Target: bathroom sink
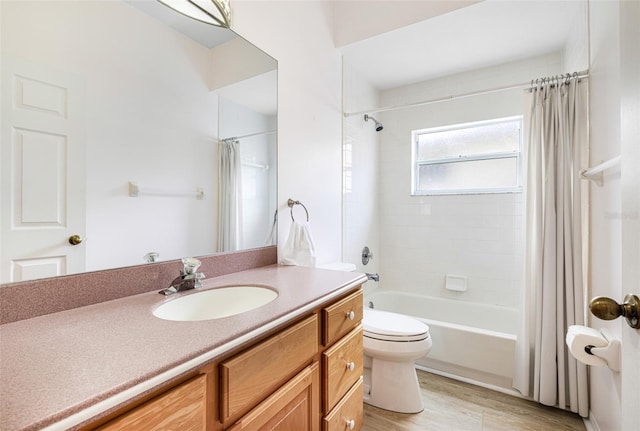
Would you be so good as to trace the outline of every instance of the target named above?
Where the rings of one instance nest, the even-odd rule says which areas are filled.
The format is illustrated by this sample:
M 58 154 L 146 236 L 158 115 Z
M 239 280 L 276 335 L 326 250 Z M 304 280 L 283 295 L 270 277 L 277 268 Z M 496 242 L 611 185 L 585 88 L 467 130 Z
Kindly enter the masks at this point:
M 279 295 L 275 290 L 266 287 L 247 285 L 221 287 L 189 294 L 162 304 L 153 311 L 153 315 L 164 320 L 179 321 L 197 321 L 215 319 L 231 316 L 252 310 L 269 303 Z

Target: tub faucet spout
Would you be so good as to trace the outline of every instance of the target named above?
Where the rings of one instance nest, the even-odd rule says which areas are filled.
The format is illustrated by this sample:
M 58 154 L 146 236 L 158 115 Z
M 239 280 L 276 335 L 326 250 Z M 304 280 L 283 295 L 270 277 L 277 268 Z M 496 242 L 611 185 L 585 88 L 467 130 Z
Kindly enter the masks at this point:
M 368 279 L 377 282 L 379 282 L 379 274 L 377 273 L 373 274 L 369 273 L 365 273 Z
M 184 258 L 182 260 L 184 267 L 180 272 L 180 275 L 173 280 L 168 288 L 159 291 L 160 294 L 166 295 L 201 287 L 201 280 L 205 278 L 205 274 L 196 272 L 197 268 L 201 265 L 200 261 L 194 258 Z

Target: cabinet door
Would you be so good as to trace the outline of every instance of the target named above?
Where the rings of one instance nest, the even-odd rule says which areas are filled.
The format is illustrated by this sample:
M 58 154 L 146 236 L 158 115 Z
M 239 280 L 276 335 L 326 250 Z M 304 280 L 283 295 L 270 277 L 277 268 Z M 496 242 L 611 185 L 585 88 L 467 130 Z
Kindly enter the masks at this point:
M 225 426 L 231 423 L 290 379 L 305 365 L 309 363 L 318 350 L 318 330 L 317 315 L 308 318 L 231 358 L 220 364 L 220 378 L 221 390 L 220 405 L 221 419 Z
M 237 422 L 228 431 L 318 431 L 320 426 L 319 393 L 319 367 L 317 362 L 302 371 Z
M 199 431 L 205 430 L 206 418 L 206 375 L 201 375 L 170 390 L 113 420 L 97 429 L 101 431 L 136 430 L 166 430 Z

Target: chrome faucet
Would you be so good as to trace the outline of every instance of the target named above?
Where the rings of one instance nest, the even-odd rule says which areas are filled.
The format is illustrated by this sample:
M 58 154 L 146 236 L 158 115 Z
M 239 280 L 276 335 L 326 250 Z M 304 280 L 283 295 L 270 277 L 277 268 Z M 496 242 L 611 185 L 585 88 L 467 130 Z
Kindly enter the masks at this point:
M 373 274 L 369 273 L 365 273 L 368 279 L 373 281 L 375 282 L 379 282 L 379 277 L 378 273 Z
M 168 288 L 159 291 L 160 294 L 166 295 L 201 287 L 201 280 L 205 278 L 205 274 L 196 272 L 201 263 L 198 259 L 192 258 L 183 258 L 182 262 L 184 266 L 180 272 L 180 276 L 176 277 Z

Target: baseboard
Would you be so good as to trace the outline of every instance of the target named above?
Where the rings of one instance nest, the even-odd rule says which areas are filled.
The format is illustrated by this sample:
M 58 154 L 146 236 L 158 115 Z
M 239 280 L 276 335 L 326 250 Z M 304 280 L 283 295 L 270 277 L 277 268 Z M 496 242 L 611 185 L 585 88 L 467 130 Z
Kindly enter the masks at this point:
M 583 422 L 587 431 L 600 431 L 600 428 L 596 420 L 591 411 L 589 413 L 589 417 L 587 418 L 583 418 Z

